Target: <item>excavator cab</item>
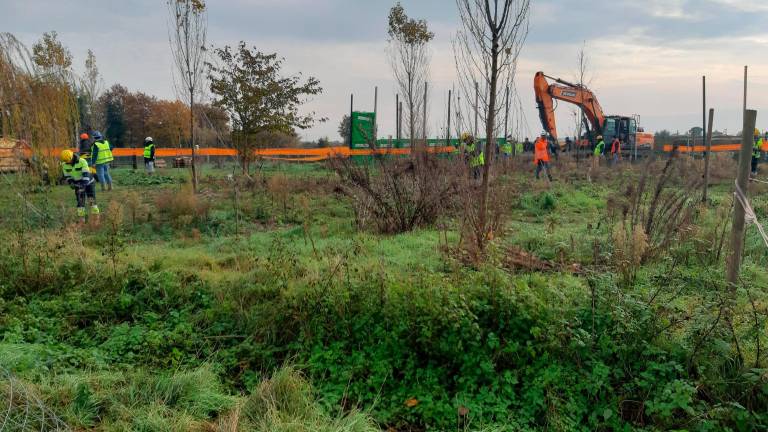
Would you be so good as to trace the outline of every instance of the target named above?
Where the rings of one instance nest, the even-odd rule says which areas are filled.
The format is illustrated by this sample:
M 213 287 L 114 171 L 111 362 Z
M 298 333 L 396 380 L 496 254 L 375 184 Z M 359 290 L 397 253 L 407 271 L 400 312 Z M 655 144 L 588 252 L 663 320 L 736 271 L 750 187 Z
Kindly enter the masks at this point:
M 636 143 L 637 127 L 637 121 L 634 117 L 614 116 L 606 116 L 602 134 L 606 143 L 611 143 L 616 136 L 622 143 L 622 150 L 626 150 L 634 148 Z

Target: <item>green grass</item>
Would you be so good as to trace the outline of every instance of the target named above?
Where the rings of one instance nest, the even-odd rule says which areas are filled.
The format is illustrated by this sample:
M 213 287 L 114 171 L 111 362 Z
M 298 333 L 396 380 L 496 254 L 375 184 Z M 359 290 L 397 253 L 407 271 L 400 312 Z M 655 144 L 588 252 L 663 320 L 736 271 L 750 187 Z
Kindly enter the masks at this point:
M 205 167 L 198 204 L 206 211 L 180 210 L 175 216 L 159 210 L 160 201 L 187 193 L 188 170 L 165 169 L 154 179 L 128 169 L 114 169 L 115 191 L 96 194 L 103 212 L 101 228 L 75 228 L 72 191 L 62 185 L 45 190 L 14 176 L 0 194 L 1 251 L 6 259 L 0 264 L 0 367 L 12 372 L 26 390 L 42 396 L 48 407 L 72 427 L 80 430 L 367 431 L 391 427 L 397 430 L 758 430 L 765 427 L 768 387 L 757 359 L 756 333 L 765 332 L 764 297 L 768 293 L 767 252 L 752 226 L 748 231 L 734 326 L 742 356 L 738 359 L 730 330 L 715 323 L 723 285 L 724 258 L 713 260 L 711 241 L 730 201 L 727 183 L 713 187 L 711 202 L 691 238 L 674 245 L 666 255 L 643 265 L 633 283 L 624 283 L 616 272 L 607 202 L 615 187 L 583 183 L 531 184 L 525 172 L 504 179 L 520 185 L 506 212 L 506 233 L 496 241 L 491 261 L 475 270 L 441 249 L 443 232 L 434 227 L 386 237 L 356 227 L 351 202 L 334 191 L 335 176 L 320 165 L 266 164 L 261 172 L 267 179 L 278 174 L 287 177 L 286 190 L 272 190 L 260 179 L 240 183 L 237 222 L 228 168 Z M 505 244 L 519 247 L 549 261 L 581 264 L 584 274 L 512 272 L 500 265 Z M 121 203 L 125 212 L 117 236 L 108 231 L 110 202 Z M 768 219 L 768 201 L 759 188 L 751 201 L 761 221 Z M 448 240 L 455 245 L 459 237 L 456 213 L 449 216 Z M 640 401 L 641 419 L 632 419 L 631 401 Z M 26 208 L 16 192 L 44 214 L 43 218 Z M 0 379 L 0 395 L 8 399 L 8 381 Z M 138 196 L 136 224 L 129 206 Z M 109 250 L 115 248 L 115 277 Z

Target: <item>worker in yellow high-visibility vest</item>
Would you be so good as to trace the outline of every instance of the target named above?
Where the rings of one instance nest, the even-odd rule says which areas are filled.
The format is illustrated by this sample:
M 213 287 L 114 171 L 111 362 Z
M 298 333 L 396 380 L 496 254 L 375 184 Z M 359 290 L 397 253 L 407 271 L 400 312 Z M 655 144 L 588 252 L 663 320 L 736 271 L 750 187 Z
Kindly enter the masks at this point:
M 152 137 L 146 137 L 144 143 L 143 155 L 145 167 L 146 171 L 148 175 L 153 175 L 155 168 L 154 164 L 155 162 L 155 145 Z
M 62 173 L 63 177 L 75 192 L 77 204 L 77 215 L 81 224 L 85 222 L 86 213 L 86 201 L 90 201 L 91 206 L 90 213 L 94 218 L 93 222 L 97 224 L 100 211 L 96 203 L 94 180 L 91 175 L 89 166 L 86 160 L 70 150 L 67 149 L 62 151 L 60 157 Z
M 94 131 L 93 136 L 94 142 L 91 149 L 91 165 L 96 166 L 96 173 L 103 192 L 105 189 L 112 190 L 112 179 L 109 170 L 110 163 L 114 160 L 112 152 L 113 148 L 111 144 L 103 136 L 100 131 Z

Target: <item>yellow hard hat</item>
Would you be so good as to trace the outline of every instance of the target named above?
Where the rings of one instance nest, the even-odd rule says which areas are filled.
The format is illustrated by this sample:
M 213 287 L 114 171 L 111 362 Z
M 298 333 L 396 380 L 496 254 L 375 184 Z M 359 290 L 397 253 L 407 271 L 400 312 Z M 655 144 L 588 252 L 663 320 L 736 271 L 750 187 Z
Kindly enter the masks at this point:
M 758 128 L 755 128 L 754 132 L 754 136 L 756 137 L 760 135 L 760 132 Z
M 461 138 L 462 141 L 465 141 L 470 138 L 470 134 L 466 132 L 464 133 L 462 133 Z
M 67 149 L 66 149 L 61 152 L 60 156 L 60 160 L 65 163 L 68 163 L 72 161 L 74 154 L 71 150 Z

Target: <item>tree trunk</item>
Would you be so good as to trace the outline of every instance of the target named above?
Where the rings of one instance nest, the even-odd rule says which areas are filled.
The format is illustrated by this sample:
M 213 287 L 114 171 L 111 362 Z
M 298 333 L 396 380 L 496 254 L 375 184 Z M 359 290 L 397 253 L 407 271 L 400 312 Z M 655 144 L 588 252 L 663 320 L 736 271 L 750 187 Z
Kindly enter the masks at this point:
M 193 111 L 194 105 L 194 88 L 190 88 L 190 141 L 192 156 L 191 171 L 192 169 L 192 184 L 194 193 L 198 193 L 198 180 L 197 165 L 195 143 L 194 136 L 195 138 L 194 129 L 194 115 Z
M 494 132 L 495 128 L 496 96 L 496 91 L 498 84 L 498 73 L 499 37 L 498 32 L 494 32 L 492 36 L 491 59 L 492 60 L 490 82 L 488 106 L 486 125 L 486 144 L 483 149 L 485 162 L 483 168 L 479 213 L 479 219 L 481 238 L 477 239 L 481 252 L 485 250 L 486 243 L 488 236 L 488 207 L 491 157 L 494 153 L 490 151 L 491 146 L 495 145 Z

